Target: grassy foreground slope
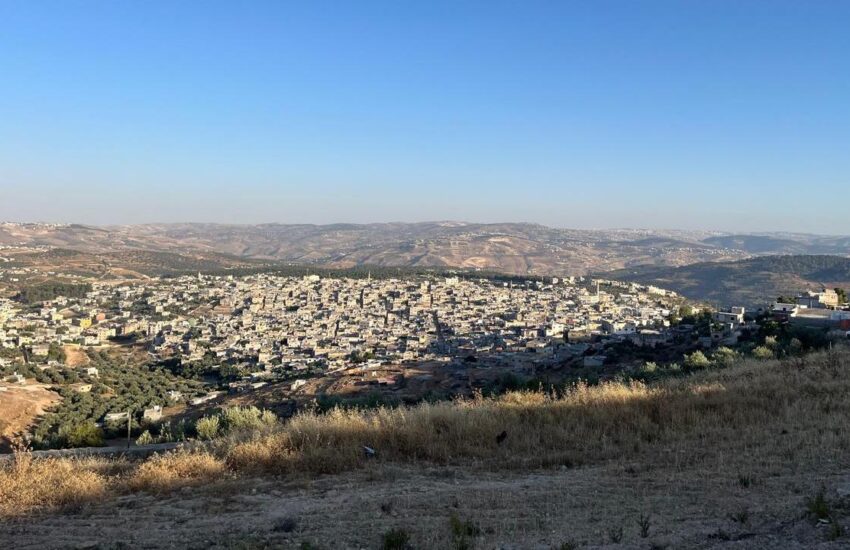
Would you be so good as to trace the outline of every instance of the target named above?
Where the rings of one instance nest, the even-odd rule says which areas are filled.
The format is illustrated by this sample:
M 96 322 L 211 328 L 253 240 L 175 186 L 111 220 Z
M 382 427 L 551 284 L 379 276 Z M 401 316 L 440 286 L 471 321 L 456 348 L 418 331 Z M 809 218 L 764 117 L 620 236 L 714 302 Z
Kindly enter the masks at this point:
M 373 411 L 336 411 L 323 415 L 307 414 L 209 444 L 202 449 L 165 455 L 141 462 L 95 459 L 32 459 L 24 455 L 0 468 L 0 536 L 25 545 L 77 545 L 93 538 L 108 545 L 120 540 L 162 546 L 199 540 L 227 547 L 297 546 L 304 543 L 327 547 L 382 547 L 386 537 L 405 539 L 410 547 L 498 547 L 511 542 L 516 548 L 622 545 L 626 547 L 703 547 L 736 542 L 742 547 L 841 547 L 850 541 L 844 533 L 850 523 L 850 351 L 839 349 L 798 358 L 764 361 L 746 360 L 734 366 L 654 383 L 614 383 L 578 388 L 560 396 L 523 392 L 492 398 Z M 123 509 L 135 523 L 121 531 L 115 524 Z M 155 531 L 176 516 L 183 519 L 163 534 Z M 363 445 L 376 449 L 376 457 L 365 457 Z

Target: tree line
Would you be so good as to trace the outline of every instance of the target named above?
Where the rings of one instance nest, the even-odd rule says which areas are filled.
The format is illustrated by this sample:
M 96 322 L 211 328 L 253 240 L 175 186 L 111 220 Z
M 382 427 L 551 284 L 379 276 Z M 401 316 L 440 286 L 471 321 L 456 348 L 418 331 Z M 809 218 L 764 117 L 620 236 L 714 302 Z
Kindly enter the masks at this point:
M 87 293 L 92 291 L 92 285 L 85 283 L 46 282 L 28 286 L 22 288 L 16 297 L 18 301 L 29 304 L 52 300 L 58 297 L 62 296 L 70 298 L 81 298 L 85 297 Z

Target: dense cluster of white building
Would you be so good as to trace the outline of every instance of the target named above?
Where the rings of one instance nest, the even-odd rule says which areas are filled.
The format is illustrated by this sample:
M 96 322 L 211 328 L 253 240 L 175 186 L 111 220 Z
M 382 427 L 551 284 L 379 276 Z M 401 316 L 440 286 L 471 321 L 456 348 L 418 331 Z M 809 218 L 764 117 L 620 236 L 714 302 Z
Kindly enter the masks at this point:
M 109 342 L 110 338 L 131 335 L 149 343 L 149 350 L 159 358 L 179 357 L 184 361 L 206 361 L 242 364 L 259 373 L 321 367 L 329 372 L 356 364 L 401 363 L 469 357 L 505 361 L 535 353 L 551 356 L 583 352 L 586 340 L 595 335 L 653 340 L 666 325 L 676 295 L 661 289 L 620 282 L 567 279 L 514 283 L 488 279 L 472 280 L 456 278 L 359 279 L 307 277 L 297 278 L 262 274 L 242 277 L 189 276 L 129 284 L 97 283 L 83 299 L 56 298 L 32 310 L 8 300 L 0 301 L 0 346 L 29 348 L 34 356 L 46 355 L 50 343 L 78 343 L 92 347 Z

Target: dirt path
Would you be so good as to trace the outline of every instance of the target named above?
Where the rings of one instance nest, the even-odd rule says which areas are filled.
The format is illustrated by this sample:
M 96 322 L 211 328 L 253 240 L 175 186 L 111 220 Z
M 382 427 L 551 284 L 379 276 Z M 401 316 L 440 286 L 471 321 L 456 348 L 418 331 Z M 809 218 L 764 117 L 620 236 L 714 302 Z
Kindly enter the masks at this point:
M 470 538 L 474 548 L 551 549 L 570 542 L 577 548 L 847 548 L 847 535 L 830 542 L 830 528 L 806 518 L 806 498 L 824 484 L 837 508 L 836 517 L 847 527 L 845 488 L 850 487 L 850 470 L 803 474 L 794 471 L 778 472 L 746 485 L 708 470 L 668 472 L 650 470 L 637 472 L 624 465 L 525 473 L 489 473 L 450 468 L 380 465 L 357 472 L 311 480 L 235 480 L 211 486 L 188 489 L 166 496 L 132 495 L 70 513 L 7 521 L 0 525 L 0 547 L 29 548 L 297 548 L 308 542 L 311 548 L 380 548 L 382 534 L 395 527 L 409 531 L 411 548 L 455 548 L 450 519 L 470 520 L 481 533 Z M 649 536 L 640 537 L 639 518 L 649 514 Z

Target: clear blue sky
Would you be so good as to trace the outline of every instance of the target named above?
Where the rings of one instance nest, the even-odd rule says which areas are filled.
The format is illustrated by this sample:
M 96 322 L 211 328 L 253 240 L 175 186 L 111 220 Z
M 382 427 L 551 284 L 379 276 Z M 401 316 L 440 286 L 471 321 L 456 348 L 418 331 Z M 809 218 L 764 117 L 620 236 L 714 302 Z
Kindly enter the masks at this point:
M 650 227 L 850 233 L 850 1 L 755 0 L 406 2 L 20 1 L 0 1 L 0 220 L 117 223 L 172 221 L 295 222 L 464 220 L 537 222 L 560 227 Z

